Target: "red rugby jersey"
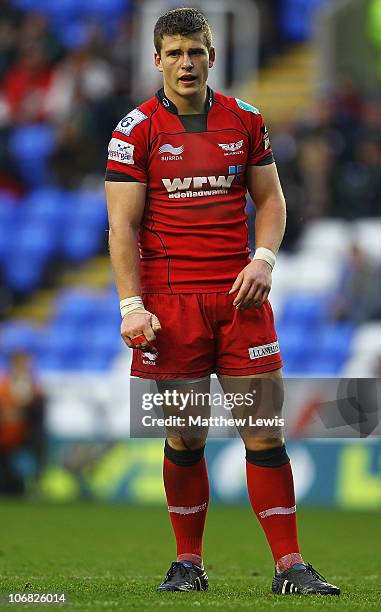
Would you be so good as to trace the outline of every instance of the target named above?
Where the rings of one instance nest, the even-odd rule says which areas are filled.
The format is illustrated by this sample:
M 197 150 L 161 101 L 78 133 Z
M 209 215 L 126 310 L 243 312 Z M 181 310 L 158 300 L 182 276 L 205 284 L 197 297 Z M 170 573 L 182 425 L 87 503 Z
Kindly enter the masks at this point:
M 198 115 L 178 115 L 176 106 L 165 97 L 163 88 L 151 99 L 132 111 L 120 121 L 113 133 L 109 144 L 106 180 L 143 182 L 147 184 L 146 204 L 140 230 L 141 277 L 142 291 L 146 293 L 167 293 L 228 292 L 237 275 L 249 261 L 248 232 L 245 213 L 246 195 L 245 173 L 248 165 L 266 165 L 274 162 L 267 131 L 259 111 L 243 101 L 208 90 L 205 113 Z

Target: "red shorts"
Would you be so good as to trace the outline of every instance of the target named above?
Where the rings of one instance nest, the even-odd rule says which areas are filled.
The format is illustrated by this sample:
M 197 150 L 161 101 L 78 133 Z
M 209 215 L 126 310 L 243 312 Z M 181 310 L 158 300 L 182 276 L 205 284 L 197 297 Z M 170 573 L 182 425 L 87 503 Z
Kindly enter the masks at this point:
M 234 296 L 223 293 L 205 293 L 201 294 L 144 294 L 143 301 L 146 309 L 153 313 L 159 318 L 162 328 L 157 334 L 155 345 L 156 351 L 148 349 L 144 352 L 138 349 L 133 350 L 131 374 L 138 377 L 154 379 L 187 378 L 199 378 L 215 373 L 223 375 L 238 376 L 264 373 L 283 367 L 274 325 L 274 320 L 271 306 L 268 301 L 259 309 L 253 307 L 245 310 L 237 310 L 233 305 Z

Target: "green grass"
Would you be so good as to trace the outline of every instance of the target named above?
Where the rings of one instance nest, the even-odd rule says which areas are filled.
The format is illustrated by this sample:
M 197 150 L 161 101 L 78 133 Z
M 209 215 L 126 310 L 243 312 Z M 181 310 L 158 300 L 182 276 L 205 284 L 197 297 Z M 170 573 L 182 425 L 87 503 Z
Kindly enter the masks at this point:
M 114 506 L 81 503 L 59 506 L 0 500 L 0 591 L 25 592 L 42 592 L 65 591 L 71 601 L 62 608 L 76 610 L 132 610 L 141 611 L 159 609 L 172 611 L 205 610 L 321 610 L 328 608 L 339 610 L 381 610 L 381 566 L 380 562 L 381 522 L 379 514 L 343 512 L 316 509 L 299 511 L 300 538 L 305 559 L 311 562 L 329 579 L 342 587 L 343 595 L 339 598 L 306 597 L 296 596 L 287 597 L 273 596 L 270 592 L 273 565 L 264 538 L 249 507 L 211 507 L 208 517 L 205 541 L 205 560 L 211 588 L 207 593 L 159 594 L 155 592 L 156 585 L 161 581 L 173 558 L 174 548 L 171 530 L 166 510 L 161 508 Z M 49 607 L 22 605 L 8 608 L 20 610 L 53 609 Z

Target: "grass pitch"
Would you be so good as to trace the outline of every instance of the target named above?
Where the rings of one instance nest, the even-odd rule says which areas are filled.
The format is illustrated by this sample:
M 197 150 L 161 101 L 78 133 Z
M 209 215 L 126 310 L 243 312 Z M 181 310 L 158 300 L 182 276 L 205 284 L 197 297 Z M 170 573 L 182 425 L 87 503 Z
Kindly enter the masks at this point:
M 381 521 L 380 514 L 343 512 L 316 509 L 299 511 L 299 532 L 304 557 L 333 582 L 341 586 L 343 594 L 339 598 L 290 596 L 273 596 L 270 591 L 273 566 L 264 538 L 250 507 L 211 507 L 208 515 L 205 542 L 205 561 L 211 589 L 205 593 L 156 593 L 155 588 L 162 580 L 174 556 L 174 544 L 168 516 L 164 508 L 116 506 L 79 503 L 61 506 L 16 502 L 0 499 L 0 592 L 67 592 L 69 602 L 60 609 L 76 610 L 135 610 L 139 612 L 156 608 L 172 612 L 194 610 L 297 610 L 301 612 L 326 608 L 341 610 L 381 610 Z M 7 608 L 20 610 L 53 609 L 48 606 L 24 604 Z

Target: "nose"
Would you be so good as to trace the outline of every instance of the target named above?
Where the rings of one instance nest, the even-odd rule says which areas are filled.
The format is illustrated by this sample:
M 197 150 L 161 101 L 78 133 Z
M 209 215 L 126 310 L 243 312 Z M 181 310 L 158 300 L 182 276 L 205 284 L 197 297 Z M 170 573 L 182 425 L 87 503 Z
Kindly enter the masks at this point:
M 188 69 L 193 67 L 193 63 L 189 54 L 185 53 L 184 53 L 182 65 L 183 68 L 187 68 Z

